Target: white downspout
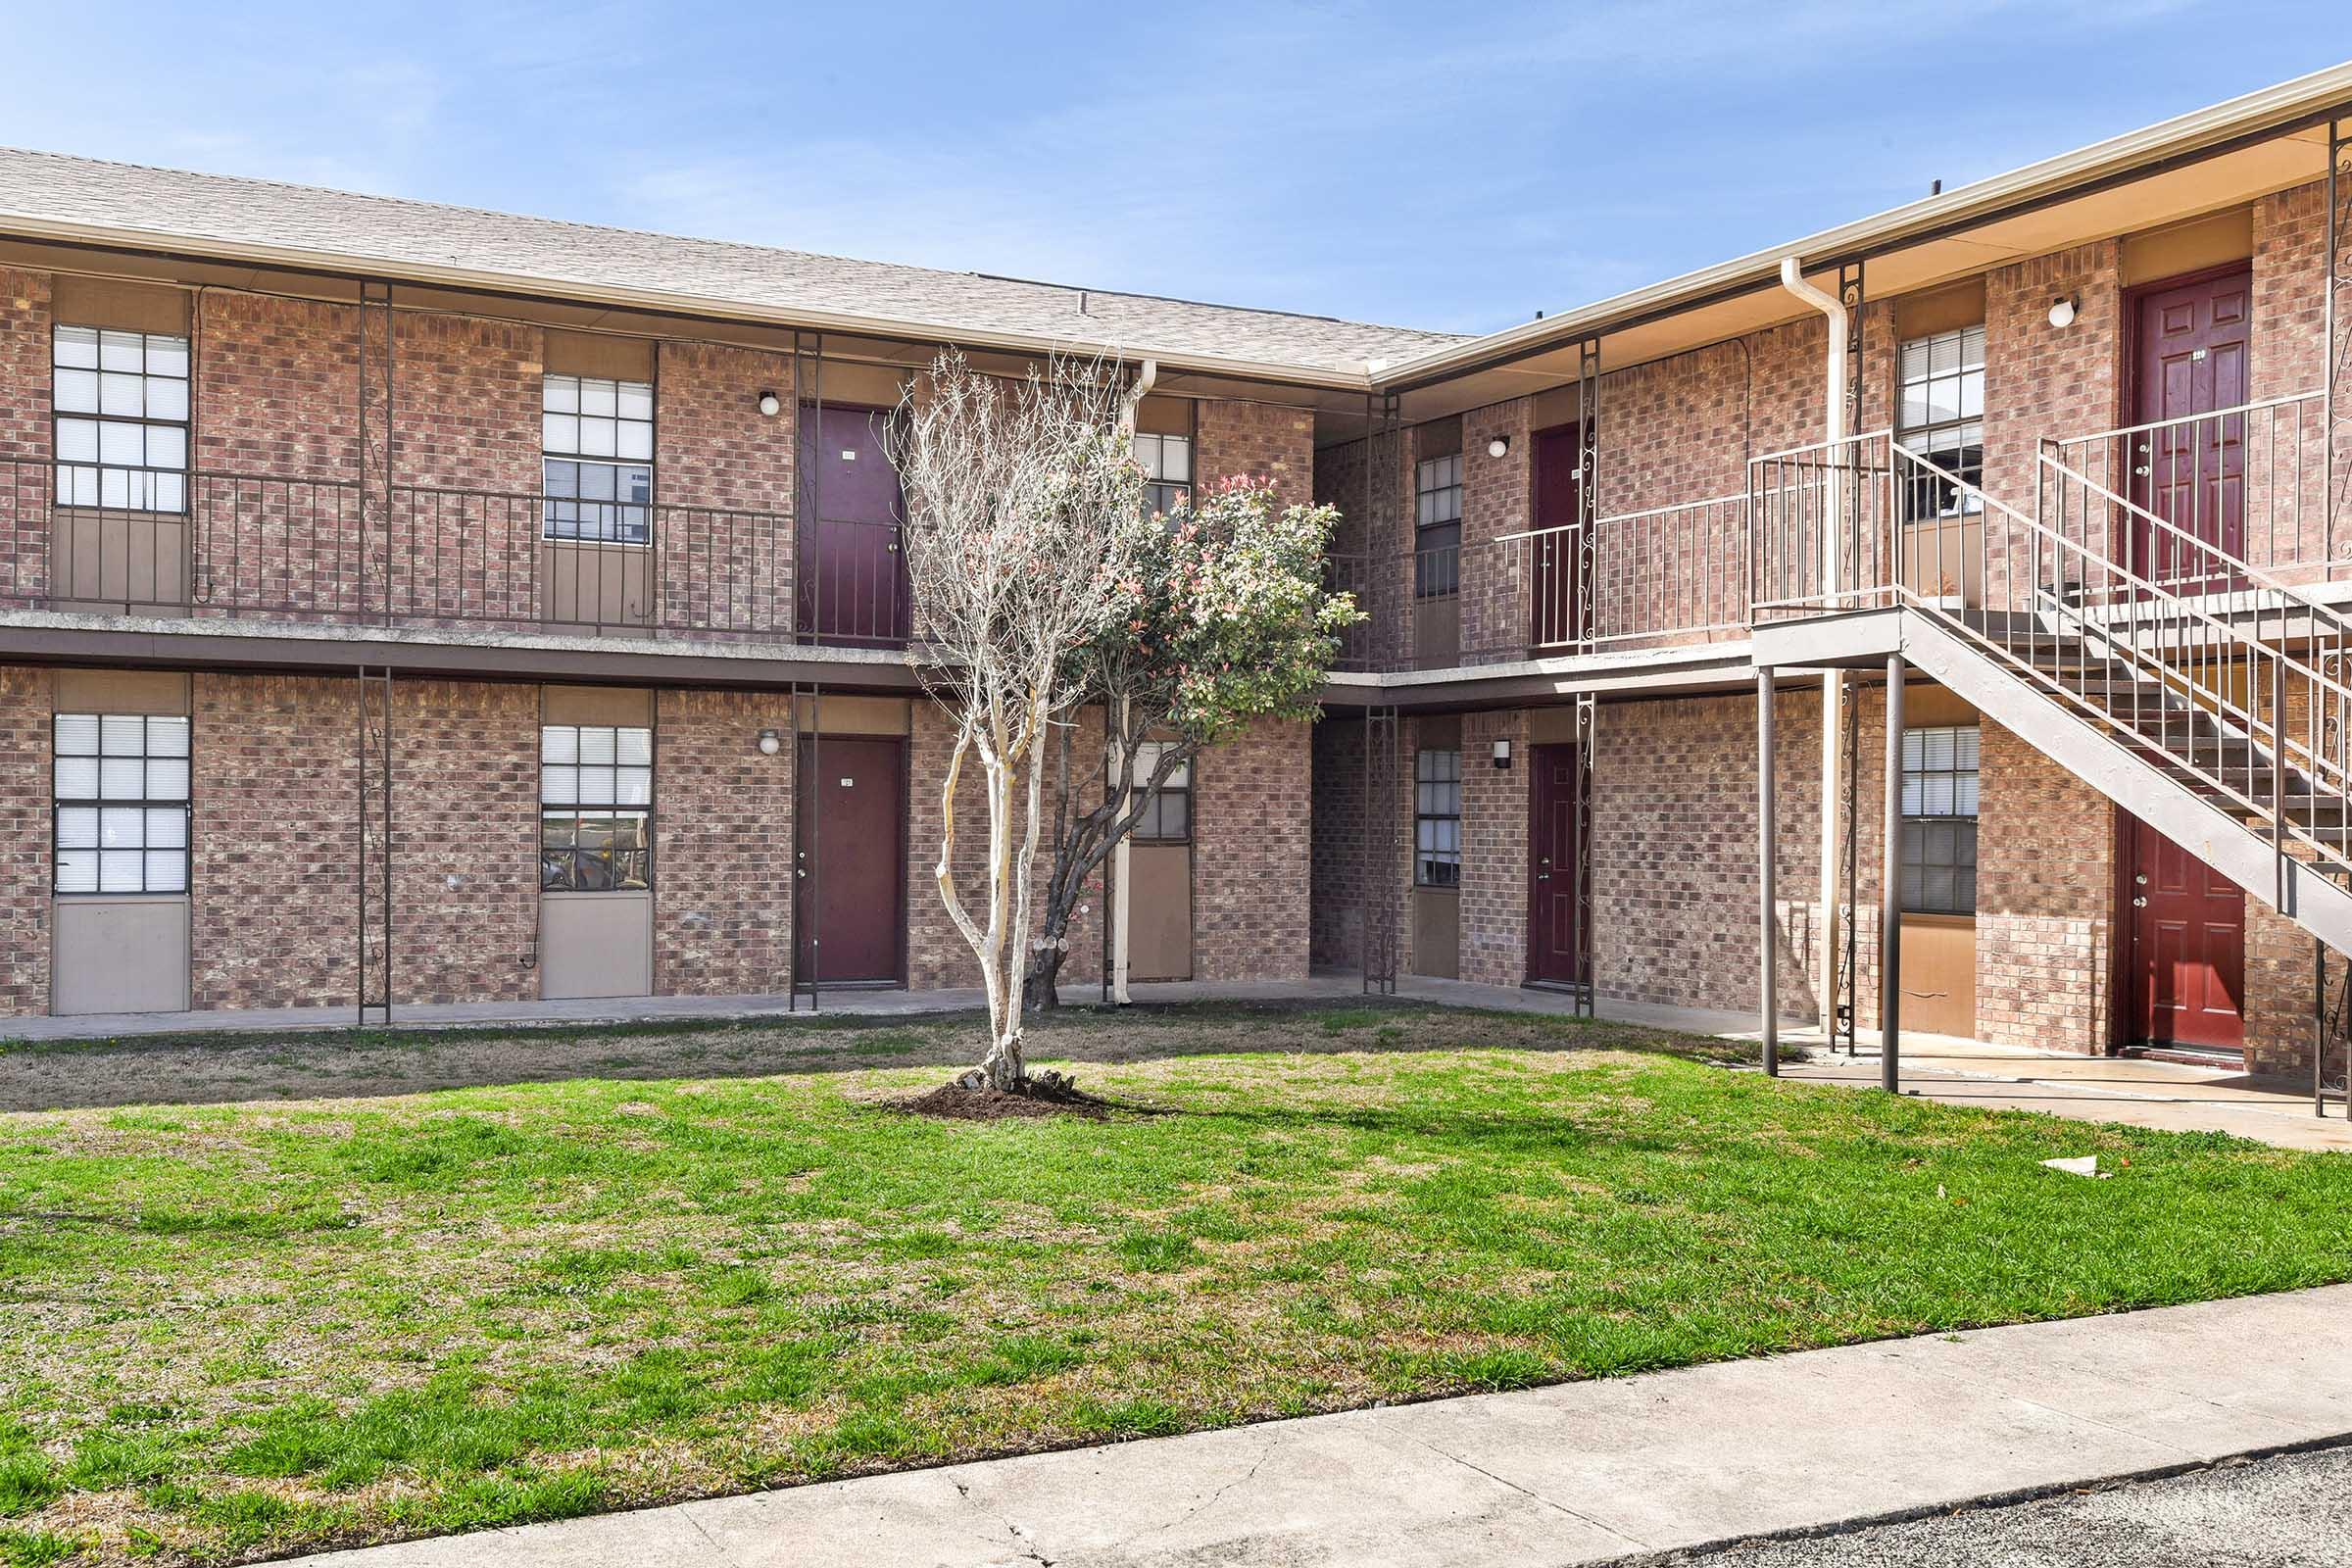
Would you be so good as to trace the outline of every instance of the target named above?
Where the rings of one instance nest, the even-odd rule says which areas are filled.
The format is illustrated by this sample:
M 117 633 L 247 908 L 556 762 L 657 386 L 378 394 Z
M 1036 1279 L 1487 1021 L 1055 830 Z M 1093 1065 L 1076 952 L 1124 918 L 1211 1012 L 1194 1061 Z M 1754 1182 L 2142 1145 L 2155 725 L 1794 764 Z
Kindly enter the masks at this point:
M 1826 1043 L 1835 1039 L 1839 971 L 1838 839 L 1839 816 L 1839 740 L 1842 730 L 1843 674 L 1835 669 L 1824 672 L 1821 738 L 1820 896 L 1822 946 L 1819 956 L 1819 1005 Z M 1798 258 L 1790 254 L 1781 261 L 1781 281 L 1788 291 L 1824 314 L 1828 326 L 1825 438 L 1830 445 L 1826 455 L 1834 464 L 1843 456 L 1838 444 L 1845 438 L 1849 317 L 1842 300 L 1805 280 Z M 1827 604 L 1834 607 L 1840 584 L 1842 486 L 1830 484 L 1823 511 L 1821 576 Z
M 1131 910 L 1130 839 L 1123 835 L 1113 849 L 1114 899 L 1106 902 L 1105 915 L 1112 923 L 1112 999 L 1116 1005 L 1129 1005 L 1129 939 Z M 1156 380 L 1156 360 L 1145 360 L 1135 384 L 1127 391 L 1122 404 L 1121 427 L 1131 438 L 1135 430 L 1140 403 L 1151 391 Z M 1119 758 L 1116 784 L 1118 812 L 1125 814 L 1132 789 L 1133 757 Z M 1126 734 L 1128 714 L 1125 698 L 1116 730 L 1121 735 Z M 1110 715 L 1105 711 L 1106 729 Z

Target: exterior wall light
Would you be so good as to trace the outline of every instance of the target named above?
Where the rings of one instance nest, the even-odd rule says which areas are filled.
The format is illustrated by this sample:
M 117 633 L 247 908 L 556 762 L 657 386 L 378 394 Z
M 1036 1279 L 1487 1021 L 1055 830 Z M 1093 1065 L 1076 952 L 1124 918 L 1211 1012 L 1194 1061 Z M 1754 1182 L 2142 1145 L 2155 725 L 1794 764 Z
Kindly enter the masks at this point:
M 1506 434 L 1497 434 L 1491 438 L 1487 447 L 1488 454 L 1491 458 L 1499 459 L 1507 455 L 1510 449 L 1510 437 Z
M 759 396 L 757 404 L 758 410 L 761 416 L 774 417 L 780 414 L 781 403 L 776 393 L 771 390 L 762 390 Z
M 1492 744 L 1492 752 L 1493 765 L 1497 769 L 1507 769 L 1511 766 L 1512 742 L 1506 738 L 1494 740 Z
M 2054 300 L 2049 309 L 2047 318 L 2051 327 L 2062 329 L 2072 324 L 2077 318 L 2079 307 L 2077 298 L 2071 296 L 2061 296 Z
M 777 731 L 773 728 L 765 728 L 759 732 L 757 743 L 758 750 L 763 757 L 774 757 L 780 752 L 780 739 Z

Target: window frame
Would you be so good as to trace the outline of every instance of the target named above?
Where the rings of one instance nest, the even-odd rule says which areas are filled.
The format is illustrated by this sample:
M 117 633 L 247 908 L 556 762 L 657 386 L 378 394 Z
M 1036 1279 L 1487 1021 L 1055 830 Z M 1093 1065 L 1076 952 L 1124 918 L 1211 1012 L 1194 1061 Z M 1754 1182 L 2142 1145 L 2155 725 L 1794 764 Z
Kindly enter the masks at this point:
M 1169 782 L 1147 792 L 1146 785 L 1165 750 L 1179 742 L 1147 740 L 1139 742 L 1131 763 L 1133 789 L 1149 796 L 1129 837 L 1131 844 L 1150 846 L 1189 846 L 1193 841 L 1194 768 L 1199 760 L 1197 755 L 1180 764 Z M 1183 831 L 1172 835 L 1166 832 L 1166 800 L 1172 796 L 1182 801 Z M 1112 770 L 1114 759 L 1105 756 L 1105 790 L 1116 785 Z
M 651 896 L 657 884 L 656 838 L 658 734 L 654 725 L 560 724 L 540 724 L 538 827 L 534 852 L 539 863 L 540 894 Z M 588 848 L 578 846 L 579 823 L 595 818 L 637 821 L 641 843 L 634 849 L 617 849 L 612 844 Z M 611 768 L 615 775 L 612 801 L 582 800 L 581 774 L 596 768 Z M 586 761 L 585 736 L 594 733 L 612 736 L 612 762 Z M 637 884 L 624 883 L 614 871 L 616 856 L 635 854 L 643 858 L 643 880 Z M 570 768 L 574 775 L 570 801 L 550 800 L 550 769 Z M 580 886 L 582 856 L 600 858 L 607 870 L 604 886 Z M 550 820 L 569 819 L 573 841 L 552 852 L 547 839 Z M 643 772 L 643 801 L 622 801 L 619 774 Z M 622 762 L 624 734 L 644 736 L 643 762 Z M 567 856 L 570 881 L 562 885 L 550 880 L 550 853 Z M 551 757 L 550 735 L 570 731 L 572 761 Z
M 1898 848 L 1898 901 L 1902 914 L 1974 918 L 1976 914 L 1982 778 L 1982 723 L 1905 725 L 1901 751 L 1901 842 Z M 1953 896 L 1938 903 L 1926 895 L 1931 872 L 1949 872 L 1953 879 Z M 1950 828 L 1954 853 L 1947 858 L 1930 859 L 1929 848 L 1936 831 Z M 1934 736 L 1952 736 L 1949 765 L 1931 765 Z M 1950 780 L 1949 804 L 1939 808 L 1933 799 L 1936 780 Z M 1959 893 L 1961 873 L 1965 873 L 1965 898 Z
M 1897 344 L 1894 367 L 1894 444 L 1982 489 L 1984 471 L 1987 369 L 1984 323 L 1979 322 L 1903 340 Z M 1904 522 L 1918 524 L 1981 517 L 1982 504 L 1930 475 L 1919 475 L 1905 488 L 1901 501 Z M 1955 386 L 1955 412 L 1941 416 L 1907 417 L 1913 398 L 1933 416 L 1932 389 L 1944 381 Z M 1956 363 L 1948 371 L 1936 371 L 1935 356 L 1938 344 L 1957 344 Z M 1975 451 L 1974 464 L 1941 462 L 1946 455 Z M 1906 371 L 1906 365 L 1916 350 L 1924 368 L 1916 378 Z M 1967 393 L 1972 377 L 1976 396 L 1975 412 L 1968 412 Z M 1974 427 L 1974 447 L 1960 441 Z M 1948 436 L 1952 445 L 1938 445 Z
M 52 713 L 50 784 L 51 802 L 51 895 L 55 898 L 186 897 L 192 893 L 193 850 L 193 717 L 183 714 L 61 710 Z M 110 809 L 137 811 L 140 817 L 139 887 L 105 887 L 104 812 Z M 59 788 L 59 761 L 86 756 L 99 764 L 95 795 L 67 797 Z M 104 762 L 134 758 L 141 763 L 141 795 L 109 797 L 104 790 Z M 97 751 L 87 754 L 64 752 L 59 729 L 64 720 L 90 718 L 97 722 Z M 180 762 L 187 778 L 178 796 L 146 793 L 154 778 L 147 764 L 159 760 Z M 70 889 L 61 886 L 61 857 L 71 852 L 92 855 L 92 887 Z M 136 754 L 107 751 L 107 721 L 139 721 L 140 749 Z M 179 818 L 179 845 L 156 847 L 148 842 L 154 813 L 175 811 Z M 68 847 L 63 841 L 67 811 L 88 811 L 93 817 L 92 843 Z M 176 850 L 177 886 L 151 886 L 151 856 Z M 177 753 L 152 751 L 153 726 L 160 722 L 181 727 L 185 747 Z
M 1459 556 L 1465 499 L 1465 464 L 1461 451 L 1417 460 L 1414 472 L 1414 597 L 1418 600 L 1453 597 L 1459 594 Z M 1432 543 L 1433 535 L 1450 536 Z
M 541 422 L 541 541 L 545 543 L 651 549 L 658 491 L 659 412 L 658 381 L 562 371 L 542 371 Z M 586 453 L 579 435 L 584 420 L 609 418 L 614 423 L 614 454 Z M 591 468 L 612 473 L 612 497 L 590 497 L 580 494 L 582 477 Z M 612 387 L 615 412 L 610 416 L 586 412 L 590 387 Z M 643 425 L 646 456 L 638 458 L 619 455 L 623 429 Z M 550 444 L 551 420 L 573 419 L 573 446 L 568 451 Z M 621 413 L 625 391 L 643 389 L 646 411 L 642 418 Z M 623 495 L 624 476 L 642 469 L 645 490 L 641 500 Z M 553 484 L 557 465 L 570 468 L 571 494 L 557 494 Z M 559 383 L 571 383 L 570 409 L 553 406 Z M 588 519 L 591 510 L 602 510 L 604 519 L 594 532 Z M 640 536 L 627 535 L 631 511 L 643 514 L 635 522 Z M 573 510 L 568 519 L 558 514 L 564 506 Z
M 54 469 L 51 490 L 57 506 L 78 512 L 188 517 L 191 514 L 194 410 L 194 333 L 172 333 L 53 319 L 51 325 L 51 453 Z M 137 416 L 104 413 L 106 375 L 135 374 L 140 383 L 141 411 Z M 141 463 L 132 466 L 104 461 L 106 427 L 136 427 L 141 433 Z M 67 371 L 91 375 L 95 407 L 87 411 L 63 409 L 58 392 Z M 135 372 L 106 369 L 107 338 L 138 338 L 140 369 Z M 98 454 L 87 462 L 65 457 L 65 427 L 70 422 L 91 425 Z M 152 381 L 176 382 L 181 388 L 178 417 L 148 415 Z M 154 429 L 175 431 L 181 456 L 176 466 L 146 462 Z M 64 334 L 90 332 L 93 361 L 89 367 L 65 365 L 59 359 Z M 178 345 L 182 369 L 177 375 L 146 369 L 154 342 Z M 107 473 L 125 475 L 124 499 L 116 503 L 105 499 Z M 160 506 L 156 499 L 160 481 L 176 481 L 176 504 Z M 78 475 L 89 474 L 96 500 L 80 500 Z M 143 476 L 144 500 L 130 500 L 129 475 Z M 74 494 L 67 494 L 71 477 Z
M 1131 452 L 1144 468 L 1146 516 L 1165 516 L 1189 508 L 1198 481 L 1197 463 L 1197 442 L 1193 433 L 1135 430 L 1131 436 Z M 1162 477 L 1166 463 L 1168 441 L 1180 443 L 1184 459 L 1184 476 L 1180 479 Z M 1144 443 L 1152 443 L 1152 457 L 1145 458 Z
M 1415 888 L 1457 892 L 1461 884 L 1462 860 L 1460 832 L 1463 773 L 1460 747 L 1420 747 L 1415 754 L 1414 884 Z M 1452 830 L 1450 847 L 1429 843 L 1425 825 L 1449 824 Z M 1445 758 L 1451 758 L 1450 777 L 1444 776 L 1443 765 L 1435 770 L 1441 776 L 1432 776 L 1431 761 Z M 1444 805 L 1445 796 L 1431 793 L 1450 789 L 1451 811 L 1430 809 L 1433 800 Z M 1429 873 L 1433 865 L 1451 866 L 1451 879 L 1433 878 Z

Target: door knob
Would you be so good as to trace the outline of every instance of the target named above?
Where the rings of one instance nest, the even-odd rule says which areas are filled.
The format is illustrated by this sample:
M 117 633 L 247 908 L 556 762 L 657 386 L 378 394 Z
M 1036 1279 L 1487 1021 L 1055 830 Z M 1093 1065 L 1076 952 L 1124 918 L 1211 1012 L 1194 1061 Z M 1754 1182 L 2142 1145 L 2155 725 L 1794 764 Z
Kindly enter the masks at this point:
M 2133 907 L 2145 907 L 2149 902 L 2145 896 L 2135 896 L 2132 901 Z

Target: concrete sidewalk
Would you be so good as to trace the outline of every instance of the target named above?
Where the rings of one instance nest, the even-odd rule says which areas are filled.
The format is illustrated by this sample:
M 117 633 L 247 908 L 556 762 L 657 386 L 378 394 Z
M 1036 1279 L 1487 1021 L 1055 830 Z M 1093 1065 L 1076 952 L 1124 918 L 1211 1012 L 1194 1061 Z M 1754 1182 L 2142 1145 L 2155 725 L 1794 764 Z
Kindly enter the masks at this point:
M 1347 1564 L 1353 1568 L 1469 1568 L 1602 1562 L 1777 1533 L 1807 1532 L 2193 1467 L 2240 1454 L 2352 1440 L 2352 1286 L 2129 1314 L 1923 1338 L 885 1476 L 321 1556 L 319 1568 L 817 1568 L 821 1565 L 1052 1565 L 1057 1568 L 1200 1568 L 1214 1564 Z

